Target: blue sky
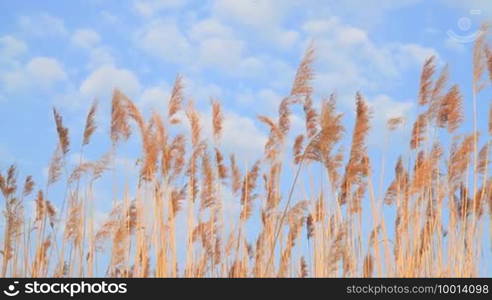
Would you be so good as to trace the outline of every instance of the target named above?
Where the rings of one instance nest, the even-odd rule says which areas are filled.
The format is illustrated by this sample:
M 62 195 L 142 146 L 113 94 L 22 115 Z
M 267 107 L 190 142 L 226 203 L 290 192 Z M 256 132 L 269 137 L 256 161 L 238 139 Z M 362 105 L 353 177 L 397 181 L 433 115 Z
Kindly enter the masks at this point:
M 283 95 L 288 93 L 297 65 L 311 40 L 316 46 L 316 77 L 313 84 L 317 98 L 323 98 L 335 91 L 339 96 L 339 108 L 346 113 L 347 125 L 351 125 L 354 93 L 359 90 L 366 96 L 373 110 L 373 131 L 369 141 L 376 157 L 381 154 L 384 125 L 388 117 L 405 116 L 410 124 L 415 117 L 418 79 L 422 62 L 431 55 L 436 55 L 441 63 L 450 62 L 451 81 L 461 83 L 466 101 L 470 102 L 471 62 L 472 44 L 466 41 L 485 19 L 492 17 L 492 2 L 486 0 L 468 1 L 440 0 L 365 1 L 233 0 L 197 1 L 185 0 L 150 0 L 16 1 L 0 0 L 0 128 L 0 171 L 15 161 L 24 174 L 33 174 L 39 183 L 45 182 L 45 171 L 57 140 L 51 113 L 52 106 L 59 107 L 70 129 L 74 144 L 70 161 L 78 162 L 77 152 L 86 112 L 95 97 L 100 100 L 101 108 L 98 119 L 101 125 L 87 154 L 88 158 L 96 158 L 109 148 L 107 124 L 111 91 L 115 86 L 124 91 L 148 114 L 152 109 L 164 110 L 174 78 L 179 73 L 185 77 L 187 99 L 193 99 L 201 112 L 208 113 L 211 96 L 220 99 L 225 107 L 226 122 L 223 144 L 227 151 L 238 153 L 245 164 L 254 160 L 261 154 L 267 134 L 266 129 L 254 119 L 257 114 L 274 115 Z M 119 158 L 120 166 L 129 179 L 134 172 L 135 145 L 123 148 Z M 405 150 L 408 130 L 403 129 L 390 138 L 393 153 L 388 153 L 390 169 L 397 152 Z M 294 129 L 301 130 L 303 123 L 300 115 L 293 118 Z M 486 120 L 486 111 L 481 109 L 479 121 L 484 127 Z M 111 193 L 100 186 L 100 195 Z
M 324 1 L 323 6 L 316 1 L 267 1 L 263 0 L 217 1 L 203 1 L 199 4 L 183 0 L 147 1 L 110 1 L 88 0 L 75 2 L 45 1 L 0 2 L 0 7 L 4 13 L 0 25 L 0 99 L 3 111 L 2 128 L 17 128 L 4 133 L 0 139 L 0 147 L 4 163 L 14 156 L 17 161 L 39 160 L 47 155 L 39 149 L 40 158 L 32 156 L 30 144 L 34 138 L 38 145 L 50 145 L 53 140 L 51 120 L 46 116 L 52 105 L 59 107 L 70 122 L 80 122 L 93 98 L 98 98 L 106 105 L 113 87 L 120 87 L 146 110 L 163 107 L 176 73 L 183 74 L 187 81 L 187 93 L 203 111 L 207 109 L 210 97 L 219 97 L 230 113 L 252 119 L 257 113 L 273 114 L 282 96 L 288 91 L 297 64 L 310 39 L 315 41 L 317 52 L 315 89 L 319 97 L 325 97 L 335 90 L 340 96 L 340 107 L 352 108 L 354 91 L 361 90 L 376 107 L 375 114 L 381 120 L 390 115 L 407 114 L 414 106 L 420 66 L 425 57 L 436 53 L 443 62 L 451 62 L 452 80 L 465 84 L 469 82 L 470 44 L 462 44 L 450 38 L 446 32 L 452 30 L 463 37 L 474 31 L 483 19 L 490 15 L 492 5 L 484 1 L 435 1 L 379 1 L 362 4 L 358 1 Z M 472 25 L 467 32 L 458 28 L 458 19 L 469 16 Z M 260 128 L 250 124 L 249 133 L 254 136 Z M 481 15 L 470 15 L 470 9 L 481 9 Z

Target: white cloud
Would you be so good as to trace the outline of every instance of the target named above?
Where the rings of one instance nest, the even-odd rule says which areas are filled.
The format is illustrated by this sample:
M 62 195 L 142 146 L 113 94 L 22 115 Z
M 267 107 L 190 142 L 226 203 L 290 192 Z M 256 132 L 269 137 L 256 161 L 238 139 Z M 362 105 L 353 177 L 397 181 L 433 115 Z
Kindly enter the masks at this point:
M 136 40 L 136 44 L 149 54 L 165 61 L 176 63 L 185 63 L 189 62 L 191 47 L 187 39 L 179 29 L 174 21 L 170 20 L 163 20 L 161 21 L 153 22 L 148 25 L 141 31 L 137 33 Z
M 0 37 L 0 59 L 5 58 L 14 58 L 22 55 L 26 53 L 28 48 L 26 44 L 22 41 L 10 35 L 8 35 Z
M 90 97 L 97 97 L 103 99 L 109 98 L 112 93 L 113 89 L 118 88 L 122 90 L 125 93 L 132 97 L 136 96 L 139 93 L 141 86 L 139 81 L 135 74 L 129 70 L 125 69 L 120 69 L 110 65 L 106 65 L 100 67 L 90 74 L 82 83 L 80 87 L 80 91 L 82 95 Z
M 432 48 L 426 47 L 416 44 L 397 44 L 394 49 L 394 55 L 397 62 L 401 62 L 401 67 L 421 66 L 429 57 L 434 56 L 439 59 L 439 55 L 437 51 Z
M 89 69 L 97 68 L 103 65 L 113 65 L 115 61 L 114 57 L 113 57 L 111 48 L 107 46 L 101 44 L 101 38 L 99 34 L 95 31 L 91 29 L 80 29 L 75 31 L 71 38 L 71 43 L 76 46 L 87 50 L 89 56 L 87 65 Z
M 225 110 L 224 114 L 223 133 L 221 141 L 222 148 L 226 154 L 230 154 L 234 153 L 240 164 L 248 164 L 250 167 L 257 159 L 261 158 L 266 140 L 267 140 L 266 134 L 256 125 L 260 124 L 255 120 L 251 118 L 243 116 L 231 111 Z M 211 112 L 202 113 L 203 132 L 208 138 L 212 139 Z
M 373 98 L 367 100 L 372 113 L 371 124 L 371 129 L 368 141 L 373 146 L 384 146 L 384 134 L 381 133 L 387 132 L 387 121 L 392 118 L 402 117 L 407 124 L 414 119 L 414 103 L 410 101 L 396 101 L 386 95 L 378 95 Z M 398 136 L 393 138 L 395 138 L 394 142 L 398 141 L 402 143 L 407 140 L 408 130 L 405 132 L 403 126 L 398 129 L 400 132 Z
M 247 30 L 251 30 L 250 34 L 254 34 L 255 38 L 263 43 L 267 43 L 284 49 L 292 47 L 299 39 L 299 34 L 296 30 L 282 28 L 286 17 L 296 6 L 300 6 L 298 2 L 293 0 L 276 1 L 272 0 L 218 0 L 213 3 L 212 11 L 217 17 L 230 23 L 244 26 Z M 318 2 L 315 6 L 319 6 Z
M 65 80 L 67 76 L 60 63 L 56 59 L 47 57 L 37 57 L 30 60 L 26 67 L 27 74 L 33 79 L 38 81 L 47 86 L 53 83 L 58 81 Z
M 140 106 L 144 108 L 148 107 L 152 109 L 161 109 L 166 106 L 170 95 L 169 89 L 170 90 L 169 86 L 166 83 L 161 86 L 157 86 L 145 89 L 142 93 L 139 102 Z
M 7 91 L 12 92 L 16 91 L 21 90 L 27 86 L 28 82 L 26 79 L 26 76 L 24 76 L 23 70 L 17 70 L 13 71 L 7 72 L 3 74 L 0 74 L 0 82 L 1 80 L 3 86 Z
M 393 43 L 375 43 L 366 32 L 360 28 L 344 24 L 337 16 L 329 19 L 322 19 L 310 20 L 304 23 L 303 28 L 307 35 L 314 38 L 316 50 L 316 75 L 314 83 L 317 91 L 325 96 L 333 91 L 338 90 L 351 93 L 359 89 L 376 89 L 384 87 L 384 82 L 391 79 L 399 79 L 407 69 L 419 68 L 424 60 L 432 55 L 439 55 L 434 49 L 415 44 Z
M 208 101 L 212 97 L 221 98 L 223 95 L 223 91 L 221 87 L 215 84 L 211 83 L 207 83 L 202 80 L 195 78 L 185 77 L 184 80 L 185 91 L 186 97 L 200 101 Z
M 243 41 L 232 39 L 210 38 L 201 42 L 200 45 L 199 55 L 200 63 L 205 66 L 216 66 L 224 70 L 233 71 L 240 62 L 243 55 L 245 45 Z
M 62 19 L 55 17 L 45 13 L 31 16 L 20 16 L 18 23 L 22 30 L 31 35 L 39 37 L 52 37 L 65 36 L 68 32 L 66 28 Z
M 191 24 L 187 30 L 182 30 L 174 20 L 167 19 L 151 22 L 135 35 L 135 44 L 148 54 L 164 61 L 182 65 L 186 69 L 194 72 L 207 70 L 208 68 L 221 71 L 235 77 L 256 77 L 265 69 L 263 58 L 248 55 L 247 43 L 237 37 L 237 32 L 231 27 L 225 25 L 219 20 L 215 18 L 208 18 Z M 290 43 L 292 38 L 288 35 L 283 42 Z
M 89 60 L 88 67 L 91 68 L 97 68 L 104 65 L 113 65 L 115 61 L 110 48 L 105 46 L 97 46 L 99 47 L 92 48 L 89 53 Z
M 28 49 L 27 45 L 22 41 L 10 35 L 7 35 L 0 37 L 0 66 L 6 69 L 12 68 L 14 69 L 19 68 L 20 64 L 18 59 L 26 53 Z
M 373 116 L 377 119 L 386 122 L 388 119 L 393 118 L 401 117 L 408 118 L 411 110 L 414 106 L 413 102 L 407 101 L 396 101 L 392 99 L 386 95 L 378 95 L 369 100 L 368 103 L 373 113 Z
M 76 31 L 75 31 L 71 38 L 71 42 L 76 46 L 89 49 L 95 46 L 99 43 L 101 39 L 98 33 L 93 30 L 89 29 L 80 29 Z
M 256 57 L 250 56 L 251 57 L 242 58 L 237 67 L 237 71 L 231 74 L 240 77 L 246 77 L 259 79 L 261 76 L 261 74 L 266 74 L 266 70 L 265 63 L 260 59 Z
M 162 11 L 167 9 L 176 8 L 184 5 L 188 1 L 184 0 L 133 0 L 133 6 L 134 10 L 139 14 L 146 17 L 152 16 Z
M 357 45 L 362 44 L 368 42 L 368 38 L 366 32 L 360 29 L 352 27 L 346 27 L 341 30 L 337 31 L 338 36 L 337 40 L 346 45 Z
M 48 57 L 35 57 L 28 62 L 25 66 L 12 70 L 0 75 L 0 82 L 1 80 L 8 91 L 18 91 L 24 89 L 36 87 L 43 88 L 50 88 L 56 83 L 67 79 L 67 75 L 65 72 L 63 67 L 56 59 Z
M 337 18 L 331 17 L 333 18 L 325 19 L 317 19 L 309 20 L 303 24 L 302 29 L 312 35 L 319 35 L 331 32 L 332 31 L 337 27 L 339 23 L 339 19 Z
M 306 0 L 298 3 L 299 7 L 303 6 L 305 11 L 309 12 L 309 15 L 314 18 L 322 18 L 335 15 L 345 18 L 350 18 L 352 23 L 355 25 L 362 26 L 366 28 L 382 22 L 386 19 L 383 17 L 387 14 L 400 9 L 423 2 L 425 0 L 401 0 L 397 1 L 391 0 L 364 1 L 356 0 L 332 1 L 325 1 L 322 6 L 318 0 Z
M 222 17 L 232 21 L 241 23 L 243 24 L 261 27 L 266 26 L 272 26 L 272 24 L 278 24 L 283 18 L 288 10 L 291 6 L 293 1 L 288 0 L 284 1 L 264 0 L 257 0 L 253 1 L 249 0 L 216 0 L 213 5 L 213 10 Z
M 242 110 L 246 110 L 252 113 L 265 115 L 276 115 L 280 103 L 283 97 L 277 92 L 271 89 L 265 88 L 257 91 L 248 90 L 239 92 L 237 98 L 238 104 Z
M 109 12 L 109 11 L 104 10 L 100 12 L 100 15 L 103 21 L 109 24 L 114 25 L 120 22 L 120 21 L 119 17 Z
M 227 72 L 231 75 L 241 77 L 248 77 L 257 76 L 264 68 L 264 64 L 260 58 L 245 55 L 246 51 L 246 42 L 237 38 L 234 29 L 225 25 L 215 18 L 209 18 L 193 24 L 188 32 L 189 39 L 193 46 L 193 49 L 199 52 L 193 57 L 198 57 L 196 68 L 209 67 L 215 67 Z M 197 43 L 196 47 L 193 43 Z
M 288 31 L 280 31 L 276 32 L 275 37 L 275 39 L 278 45 L 283 48 L 287 48 L 291 47 L 299 40 L 300 34 L 296 31 L 290 30 L 286 30 Z
M 216 19 L 212 18 L 206 19 L 193 24 L 188 34 L 190 37 L 192 39 L 200 41 L 209 38 L 216 37 L 229 38 L 233 36 L 233 31 L 230 27 L 226 26 Z
M 88 101 L 92 100 L 87 97 L 83 97 L 79 91 L 73 86 L 69 86 L 65 89 L 58 93 L 54 93 L 51 97 L 55 106 L 59 107 L 63 107 L 64 111 L 69 111 L 75 113 L 80 112 L 81 109 L 85 110 L 88 106 Z M 96 119 L 100 120 L 106 117 L 105 115 L 101 115 Z M 84 126 L 81 122 L 78 126 Z

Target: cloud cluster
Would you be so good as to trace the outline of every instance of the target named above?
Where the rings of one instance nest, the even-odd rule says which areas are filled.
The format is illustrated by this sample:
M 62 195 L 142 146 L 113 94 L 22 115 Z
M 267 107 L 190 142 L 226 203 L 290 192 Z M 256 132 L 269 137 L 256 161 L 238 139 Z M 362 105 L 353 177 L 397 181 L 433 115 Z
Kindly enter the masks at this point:
M 24 91 L 31 88 L 40 89 L 51 89 L 56 83 L 64 81 L 67 79 L 67 75 L 62 65 L 57 59 L 49 57 L 34 57 L 24 64 L 10 71 L 0 74 L 0 81 L 7 92 Z
M 10 35 L 8 35 L 0 37 L 0 59 L 11 59 L 16 58 L 27 52 L 28 48 L 25 42 L 14 37 Z
M 318 1 L 308 0 L 301 3 L 295 0 L 278 1 L 270 0 L 216 0 L 187 9 L 191 2 L 184 0 L 133 0 L 130 6 L 130 15 L 115 15 L 103 10 L 101 14 L 106 23 L 121 23 L 131 17 L 136 18 L 128 35 L 116 42 L 117 36 L 110 36 L 99 27 L 92 28 L 85 26 L 67 29 L 62 19 L 43 13 L 19 17 L 18 26 L 28 37 L 57 38 L 66 42 L 77 54 L 81 53 L 83 66 L 67 65 L 75 76 L 68 76 L 63 63 L 54 57 L 36 56 L 22 60 L 28 53 L 28 45 L 10 35 L 0 37 L 0 53 L 9 58 L 10 70 L 0 75 L 1 84 L 10 92 L 31 87 L 32 82 L 47 89 L 60 82 L 66 82 L 65 105 L 70 105 L 70 99 L 109 99 L 114 88 L 119 88 L 146 109 L 162 105 L 169 97 L 171 86 L 169 79 L 177 70 L 186 75 L 187 96 L 203 101 L 211 96 L 225 99 L 229 118 L 224 139 L 229 148 L 246 149 L 244 155 L 258 152 L 263 146 L 264 133 L 255 126 L 254 114 L 264 112 L 274 115 L 282 98 L 288 91 L 303 51 L 310 41 L 314 41 L 317 50 L 315 86 L 316 96 L 323 98 L 335 91 L 339 92 L 345 109 L 353 109 L 353 95 L 356 90 L 367 92 L 372 106 L 382 119 L 409 112 L 412 106 L 407 102 L 396 101 L 383 91 L 388 81 L 398 81 L 407 70 L 416 70 L 429 55 L 437 55 L 437 50 L 415 43 L 374 41 L 369 29 L 360 24 L 354 25 L 351 18 L 334 17 L 334 12 L 344 15 L 351 13 L 354 17 L 363 12 L 372 17 L 416 3 L 421 0 L 388 1 L 382 0 L 378 2 L 379 11 L 372 4 L 349 1 L 320 5 Z M 140 55 L 147 61 L 156 62 L 156 69 L 166 66 L 168 82 L 151 70 L 146 73 L 141 70 L 149 68 L 138 61 L 129 64 L 127 59 Z M 239 135 L 248 137 L 238 140 Z M 375 92 L 382 88 L 383 94 Z
M 347 91 L 351 93 L 358 89 L 371 90 L 383 87 L 387 80 L 396 79 L 408 69 L 420 66 L 426 58 L 438 54 L 436 50 L 416 44 L 391 43 L 379 44 L 371 40 L 367 32 L 360 28 L 345 24 L 337 16 L 327 19 L 309 20 L 303 24 L 303 29 L 307 35 L 313 38 L 317 49 L 318 74 L 316 82 L 317 90 L 325 94 L 335 90 Z
M 79 29 L 74 32 L 71 38 L 71 42 L 76 46 L 89 49 L 95 46 L 100 42 L 101 38 L 98 33 L 93 30 L 89 29 Z
M 28 35 L 33 36 L 39 38 L 54 38 L 67 35 L 68 31 L 65 26 L 64 22 L 61 18 L 55 17 L 49 14 L 45 13 L 39 13 L 41 14 L 27 15 L 22 16 L 18 19 L 18 23 L 21 30 Z
M 143 16 L 147 17 L 152 16 L 164 10 L 169 9 L 180 7 L 186 4 L 187 0 L 133 0 L 133 8 L 136 13 Z
M 140 81 L 132 71 L 125 69 L 115 67 L 111 65 L 105 65 L 100 67 L 90 74 L 80 85 L 80 91 L 82 95 L 88 98 L 98 97 L 104 99 L 109 99 L 114 88 L 118 88 L 128 95 L 133 97 L 139 94 L 141 87 Z

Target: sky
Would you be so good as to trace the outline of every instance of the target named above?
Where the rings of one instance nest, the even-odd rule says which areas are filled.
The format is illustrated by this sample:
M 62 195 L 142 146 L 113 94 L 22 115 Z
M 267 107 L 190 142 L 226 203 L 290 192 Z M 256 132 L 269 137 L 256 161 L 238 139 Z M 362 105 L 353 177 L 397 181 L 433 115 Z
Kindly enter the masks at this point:
M 275 116 L 282 97 L 288 94 L 299 62 L 307 46 L 313 41 L 316 51 L 314 89 L 318 100 L 337 92 L 339 109 L 345 113 L 348 127 L 353 121 L 354 95 L 357 90 L 364 94 L 373 111 L 373 130 L 369 140 L 375 156 L 381 156 L 385 123 L 388 118 L 402 116 L 410 121 L 415 118 L 418 81 L 423 60 L 435 54 L 441 67 L 449 62 L 452 81 L 462 84 L 465 101 L 470 99 L 472 41 L 481 23 L 492 17 L 492 1 L 426 0 L 323 1 L 305 0 L 216 0 L 202 1 L 180 0 L 148 0 L 14 1 L 0 0 L 0 129 L 0 170 L 4 170 L 12 163 L 16 163 L 24 174 L 33 174 L 38 182 L 45 182 L 47 166 L 57 140 L 51 112 L 53 105 L 59 109 L 71 131 L 72 141 L 80 141 L 86 114 L 93 100 L 98 98 L 101 108 L 97 117 L 101 125 L 86 156 L 93 159 L 108 149 L 109 104 L 112 90 L 118 88 L 131 97 L 146 114 L 164 109 L 176 74 L 184 75 L 186 99 L 192 99 L 205 118 L 210 109 L 210 98 L 220 99 L 225 111 L 225 120 L 223 144 L 226 150 L 237 153 L 245 164 L 250 164 L 261 155 L 268 132 L 256 119 L 257 114 Z M 128 178 L 135 174 L 134 161 L 136 147 L 127 146 L 117 159 Z M 406 145 L 410 130 L 402 130 L 390 138 L 393 152 L 385 153 L 391 161 Z M 293 129 L 303 130 L 302 115 L 294 115 Z M 74 163 L 79 162 L 80 155 L 75 145 L 69 160 Z M 487 120 L 485 110 L 479 110 L 479 125 L 484 126 Z M 109 197 L 110 191 L 101 187 L 99 195 Z M 107 211 L 109 206 L 102 205 L 102 211 Z

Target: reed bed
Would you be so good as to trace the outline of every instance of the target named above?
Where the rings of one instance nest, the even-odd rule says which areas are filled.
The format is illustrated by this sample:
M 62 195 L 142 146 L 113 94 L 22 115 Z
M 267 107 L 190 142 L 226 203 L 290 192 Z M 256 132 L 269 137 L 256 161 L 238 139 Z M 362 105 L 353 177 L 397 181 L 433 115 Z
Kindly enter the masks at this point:
M 336 94 L 315 104 L 312 87 L 314 46 L 308 48 L 298 68 L 290 93 L 281 101 L 277 117 L 259 116 L 258 121 L 265 125 L 269 132 L 263 155 L 245 167 L 240 165 L 235 154 L 226 154 L 221 144 L 224 122 L 223 110 L 218 99 L 211 102 L 212 137 L 204 136 L 202 116 L 191 101 L 185 101 L 183 77 L 177 76 L 165 111 L 156 112 L 146 119 L 134 102 L 120 90 L 114 90 L 111 101 L 110 148 L 96 161 L 82 161 L 73 169 L 68 169 L 67 156 L 73 146 L 69 131 L 59 111 L 53 110 L 58 141 L 49 168 L 47 182 L 39 190 L 30 176 L 21 179 L 15 165 L 0 174 L 0 187 L 4 200 L 4 226 L 1 267 L 2 277 L 365 277 L 476 277 L 484 273 L 482 261 L 485 248 L 492 207 L 492 181 L 489 164 L 492 128 L 492 110 L 480 93 L 492 83 L 492 50 L 484 33 L 475 43 L 473 55 L 472 116 L 464 116 L 464 98 L 459 86 L 448 83 L 448 68 L 439 69 L 433 56 L 423 64 L 418 95 L 418 115 L 412 125 L 408 150 L 395 163 L 391 182 L 383 194 L 376 191 L 373 183 L 383 175 L 374 173 L 366 139 L 371 129 L 372 113 L 362 93 L 355 94 L 355 121 L 351 134 L 343 125 L 343 115 L 336 110 Z M 140 136 L 142 148 L 138 160 L 139 172 L 134 193 L 126 192 L 112 202 L 113 208 L 102 223 L 95 221 L 94 184 L 114 167 L 119 147 L 133 135 Z M 87 115 L 79 152 L 91 146 L 91 139 L 98 126 L 96 119 L 98 103 L 94 102 Z M 293 133 L 291 127 L 292 108 L 304 112 L 305 131 Z M 55 185 L 64 185 L 65 198 L 55 208 L 49 190 Z M 387 131 L 392 132 L 404 125 L 404 118 L 387 119 Z M 234 220 L 226 209 L 226 201 L 238 203 L 240 211 Z M 479 132 L 477 119 L 489 111 L 488 128 Z M 458 133 L 465 120 L 472 120 L 472 132 L 463 135 Z M 306 198 L 298 191 L 307 183 L 311 188 Z M 34 213 L 25 212 L 28 201 L 33 201 Z M 439 139 L 444 136 L 451 141 L 451 147 L 446 147 Z M 343 138 L 350 140 L 348 147 L 342 148 Z M 225 189 L 234 197 L 223 198 Z M 313 170 L 323 175 L 314 177 Z M 384 214 L 391 209 L 395 215 Z

